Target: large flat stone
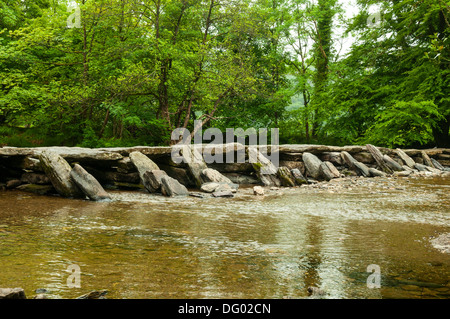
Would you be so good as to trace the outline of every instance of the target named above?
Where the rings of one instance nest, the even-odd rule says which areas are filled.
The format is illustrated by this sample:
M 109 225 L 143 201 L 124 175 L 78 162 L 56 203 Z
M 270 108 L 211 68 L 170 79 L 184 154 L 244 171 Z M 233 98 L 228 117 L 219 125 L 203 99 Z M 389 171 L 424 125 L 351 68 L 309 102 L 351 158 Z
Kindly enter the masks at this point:
M 111 200 L 110 195 L 106 192 L 98 181 L 90 174 L 79 165 L 77 163 L 72 170 L 70 174 L 71 178 L 83 193 L 92 200 L 96 201 Z
M 223 175 L 218 171 L 214 169 L 208 168 L 206 169 L 205 169 L 201 172 L 202 178 L 204 182 L 209 182 L 226 183 L 231 184 L 232 182 L 231 180 Z
M 188 196 L 189 192 L 185 186 L 180 183 L 175 179 L 168 176 L 163 176 L 161 179 L 161 190 L 163 195 L 172 197 L 177 196 Z
M 168 176 L 166 172 L 162 170 L 153 170 L 151 171 L 147 171 L 144 175 L 143 177 L 144 181 L 144 185 L 147 190 L 151 193 L 154 193 L 160 191 L 162 186 L 162 181 L 161 181 L 164 176 Z
M 248 153 L 249 161 L 252 164 L 257 176 L 260 180 L 263 185 L 268 186 L 281 186 L 281 183 L 278 177 L 278 168 L 266 157 L 255 147 L 250 147 L 252 148 L 248 148 Z
M 306 179 L 300 171 L 299 169 L 292 169 L 291 172 L 297 185 L 308 184 L 308 180 Z
M 414 168 L 415 163 L 413 159 L 402 150 L 398 148 L 397 147 L 396 151 L 398 155 L 408 167 L 413 168 Z
M 320 172 L 323 177 L 328 181 L 335 178 L 339 178 L 340 177 L 340 173 L 339 172 L 331 162 L 327 161 L 324 161 L 320 166 Z
M 345 151 L 344 150 L 341 154 L 344 161 L 350 169 L 352 169 L 360 175 L 365 177 L 369 177 L 370 175 L 369 168 L 364 164 L 356 160 L 352 155 Z
M 61 196 L 71 198 L 83 198 L 85 197 L 83 193 L 72 179 L 70 175 L 72 169 L 68 162 L 59 155 L 53 152 L 49 151 L 44 151 L 40 156 L 40 161 L 43 168 L 47 176 L 56 190 Z
M 279 167 L 278 170 L 278 177 L 280 180 L 281 181 L 281 185 L 287 187 L 294 187 L 296 186 L 295 179 L 288 167 Z
M 321 176 L 320 167 L 322 163 L 322 162 L 316 155 L 306 152 L 304 153 L 303 154 L 303 161 L 305 164 L 306 170 L 309 176 L 310 176 L 315 179 L 319 179 Z
M 401 165 L 394 160 L 389 156 L 388 155 L 384 155 L 383 158 L 386 164 L 391 170 L 396 171 L 403 171 L 403 169 Z
M 133 152 L 129 154 L 129 157 L 131 161 L 136 168 L 139 173 L 140 178 L 142 183 L 144 184 L 144 174 L 149 171 L 155 170 L 159 170 L 159 168 L 157 164 L 152 161 L 149 157 L 140 152 Z

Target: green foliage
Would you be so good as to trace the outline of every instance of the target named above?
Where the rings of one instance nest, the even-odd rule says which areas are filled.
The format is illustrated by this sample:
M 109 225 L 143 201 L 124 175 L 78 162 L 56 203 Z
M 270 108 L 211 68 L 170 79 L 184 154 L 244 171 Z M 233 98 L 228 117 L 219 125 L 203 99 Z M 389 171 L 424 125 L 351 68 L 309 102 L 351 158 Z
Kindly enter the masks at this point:
M 95 147 L 130 145 L 168 145 L 172 129 L 183 127 L 193 130 L 193 120 L 203 120 L 205 128 L 280 128 L 281 142 L 288 143 L 350 144 L 371 141 L 382 146 L 434 145 L 445 146 L 450 143 L 449 66 L 450 61 L 449 6 L 434 0 L 415 1 L 411 0 L 359 0 L 360 13 L 351 21 L 343 21 L 338 0 L 240 0 L 236 1 L 214 0 L 188 1 L 183 0 L 139 1 L 114 0 L 78 1 L 81 12 L 81 28 L 67 28 L 69 1 L 30 0 L 24 1 L 0 0 L 0 143 L 18 146 L 61 145 Z M 341 58 L 336 50 L 337 24 L 345 24 L 356 39 L 348 55 Z M 367 28 L 369 9 L 372 4 L 381 5 L 384 22 L 379 28 Z
M 415 1 L 377 1 L 359 0 L 362 10 L 349 26 L 349 30 L 358 38 L 349 55 L 344 59 L 335 64 L 333 68 L 338 71 L 333 79 L 333 89 L 328 100 L 329 119 L 325 129 L 332 134 L 340 134 L 350 142 L 359 142 L 368 140 L 383 146 L 401 145 L 405 146 L 429 144 L 427 145 L 449 146 L 450 107 L 448 94 L 450 85 L 448 76 L 450 59 L 450 51 L 443 49 L 449 47 L 450 42 L 449 8 L 433 0 Z M 379 4 L 382 9 L 383 22 L 379 28 L 367 28 L 368 7 L 373 4 Z
M 432 130 L 437 126 L 438 121 L 444 117 L 439 113 L 438 108 L 432 101 L 412 102 L 399 101 L 382 111 L 376 118 L 376 123 L 367 130 L 366 136 L 363 140 L 364 143 L 368 142 L 391 147 L 407 146 L 416 144 L 425 145 L 433 140 Z

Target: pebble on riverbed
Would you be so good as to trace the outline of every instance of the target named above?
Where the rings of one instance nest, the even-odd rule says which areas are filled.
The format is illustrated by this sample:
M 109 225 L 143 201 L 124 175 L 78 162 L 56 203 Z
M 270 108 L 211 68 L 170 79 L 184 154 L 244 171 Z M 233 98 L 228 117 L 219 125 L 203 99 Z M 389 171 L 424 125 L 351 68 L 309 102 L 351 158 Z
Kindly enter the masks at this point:
M 450 233 L 446 233 L 442 234 L 438 237 L 431 240 L 431 242 L 434 248 L 442 252 L 443 253 L 450 253 Z
M 311 286 L 307 289 L 310 296 L 310 298 L 323 298 L 326 294 L 327 293 L 323 290 L 317 287 L 316 287 Z
M 255 186 L 253 189 L 253 194 L 257 196 L 264 196 L 265 192 L 263 187 L 259 186 Z

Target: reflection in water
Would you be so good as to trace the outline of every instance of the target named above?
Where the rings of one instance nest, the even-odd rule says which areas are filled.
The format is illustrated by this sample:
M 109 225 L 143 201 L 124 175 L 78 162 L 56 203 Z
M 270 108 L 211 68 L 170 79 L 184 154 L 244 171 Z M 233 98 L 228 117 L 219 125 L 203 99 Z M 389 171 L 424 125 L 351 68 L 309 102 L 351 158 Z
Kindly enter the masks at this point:
M 320 250 L 311 250 L 305 257 L 305 262 L 302 263 L 306 266 L 304 277 L 304 283 L 306 287 L 321 287 L 321 280 L 319 272 L 319 268 L 322 263 L 322 259 L 320 255 Z M 322 240 L 322 231 L 319 225 L 308 219 L 305 231 L 306 231 L 307 241 L 312 247 L 319 247 Z
M 23 287 L 30 298 L 38 287 L 48 289 L 50 298 L 72 298 L 93 290 L 107 289 L 111 298 L 308 298 L 307 287 L 320 287 L 328 298 L 450 298 L 450 256 L 433 248 L 428 241 L 430 237 L 450 230 L 448 179 L 435 180 L 399 181 L 399 187 L 391 188 L 392 181 L 380 191 L 363 188 L 339 194 L 302 188 L 271 193 L 263 198 L 252 196 L 248 190 L 241 190 L 235 199 L 202 199 L 194 198 L 172 199 L 140 192 L 113 192 L 114 202 L 101 203 L 31 195 L 19 192 L 0 192 L 0 287 Z M 368 289 L 365 283 L 369 274 L 365 271 L 370 264 L 380 265 L 382 274 L 382 289 Z M 69 275 L 66 270 L 70 264 L 80 265 L 81 273 L 81 289 L 69 289 L 65 283 Z

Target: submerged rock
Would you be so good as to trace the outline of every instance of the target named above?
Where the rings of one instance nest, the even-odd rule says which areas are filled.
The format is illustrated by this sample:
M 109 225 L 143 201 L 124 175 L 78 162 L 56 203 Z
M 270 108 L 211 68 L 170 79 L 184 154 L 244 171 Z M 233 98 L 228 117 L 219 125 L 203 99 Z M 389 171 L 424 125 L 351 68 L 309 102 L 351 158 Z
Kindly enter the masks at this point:
M 40 195 L 47 195 L 54 194 L 57 192 L 56 191 L 52 185 L 41 185 L 29 184 L 25 184 L 18 187 L 16 188 L 21 191 L 32 193 Z
M 224 191 L 230 191 L 234 193 L 236 192 L 239 186 L 239 185 L 231 183 L 232 184 L 227 183 L 223 183 L 209 182 L 211 183 L 206 183 L 201 186 L 201 190 L 204 192 L 209 193 Z
M 321 289 L 317 287 L 310 286 L 307 290 L 311 297 L 318 297 L 325 296 L 326 294 L 326 292 Z
M 213 193 L 220 185 L 220 183 L 212 182 L 208 183 L 206 183 L 202 185 L 200 189 L 204 192 L 209 193 Z
M 217 191 L 213 193 L 213 197 L 219 197 L 230 198 L 234 197 L 234 193 L 233 195 L 232 191 Z
M 214 192 L 221 192 L 228 191 L 226 192 L 231 191 L 233 193 L 237 192 L 236 191 L 236 189 L 234 189 L 229 185 L 231 184 L 225 183 L 220 183 L 220 185 L 216 188 Z
M 35 293 L 38 294 L 45 294 L 50 292 L 46 289 L 44 288 L 43 288 L 39 288 L 35 290 Z
M 205 183 L 201 185 L 208 185 L 206 186 L 207 190 L 212 188 L 214 183 L 219 185 L 212 191 L 206 191 L 212 193 L 210 192 L 225 190 L 232 190 L 230 191 L 235 192 L 239 189 L 239 185 L 234 183 L 228 178 L 216 170 L 208 168 L 209 169 L 204 169 L 202 172 L 202 176 Z
M 434 248 L 442 252 L 442 253 L 446 253 L 450 254 L 450 233 L 445 233 L 443 234 L 442 234 L 436 238 L 432 239 L 431 242 Z
M 394 172 L 393 176 L 402 177 L 406 177 L 410 176 L 412 172 L 410 171 L 406 171 L 407 170 L 403 171 L 398 171 Z
M 265 195 L 265 191 L 263 187 L 259 186 L 255 186 L 253 189 L 253 191 L 254 195 L 259 196 L 263 196 Z
M 106 192 L 98 181 L 90 174 L 79 165 L 77 163 L 72 170 L 70 176 L 77 186 L 81 189 L 84 194 L 92 200 L 97 201 L 107 200 L 111 200 L 110 195 Z
M 109 292 L 106 290 L 102 290 L 104 291 L 93 291 L 87 294 L 78 297 L 75 299 L 106 299 L 105 295 Z
M 192 192 L 188 194 L 190 195 L 189 196 L 197 198 L 205 198 L 209 197 L 209 196 L 203 193 L 200 193 Z

